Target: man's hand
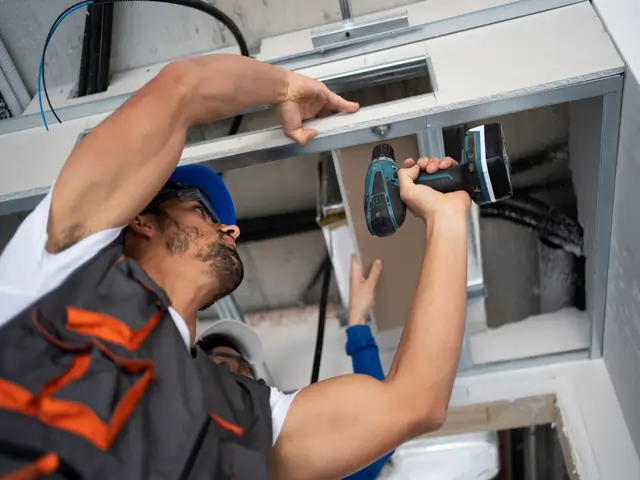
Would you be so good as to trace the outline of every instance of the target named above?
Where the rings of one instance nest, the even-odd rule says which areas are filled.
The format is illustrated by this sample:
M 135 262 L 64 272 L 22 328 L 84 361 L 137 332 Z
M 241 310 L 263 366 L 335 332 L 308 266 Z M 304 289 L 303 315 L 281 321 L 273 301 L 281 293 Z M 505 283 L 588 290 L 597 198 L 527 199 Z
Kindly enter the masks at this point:
M 350 278 L 349 309 L 348 326 L 361 325 L 365 325 L 368 314 L 374 303 L 376 285 L 382 269 L 382 262 L 378 259 L 374 261 L 370 269 L 368 277 L 365 278 L 363 271 L 357 259 L 354 253 L 351 258 Z
M 304 129 L 302 125 L 303 120 L 344 112 L 356 112 L 360 106 L 356 103 L 347 101 L 327 88 L 324 84 L 316 80 L 293 72 L 289 72 L 287 93 L 284 101 L 276 106 L 276 110 L 285 134 L 303 147 L 319 133 L 313 129 Z
M 405 159 L 404 166 L 398 173 L 398 179 L 400 187 L 400 194 L 403 201 L 414 215 L 426 222 L 437 212 L 444 213 L 467 213 L 470 206 L 470 198 L 467 192 L 461 191 L 444 194 L 424 185 L 418 185 L 414 183 L 422 170 L 430 174 L 435 173 L 439 170 L 449 168 L 457 164 L 455 160 L 449 157 L 443 159 L 422 157 L 416 162 L 412 159 Z

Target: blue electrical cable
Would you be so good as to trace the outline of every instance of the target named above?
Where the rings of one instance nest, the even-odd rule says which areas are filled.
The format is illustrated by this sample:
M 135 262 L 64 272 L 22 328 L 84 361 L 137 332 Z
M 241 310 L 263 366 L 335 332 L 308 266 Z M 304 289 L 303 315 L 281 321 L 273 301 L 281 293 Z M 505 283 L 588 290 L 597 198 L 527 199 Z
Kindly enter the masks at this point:
M 48 123 L 47 123 L 43 106 L 41 89 L 45 55 L 46 50 L 56 29 L 65 18 L 72 13 L 77 10 L 94 3 L 93 0 L 90 0 L 74 6 L 61 15 L 50 31 L 45 42 L 45 44 L 38 72 L 38 82 L 37 91 L 41 117 L 46 130 L 49 131 Z

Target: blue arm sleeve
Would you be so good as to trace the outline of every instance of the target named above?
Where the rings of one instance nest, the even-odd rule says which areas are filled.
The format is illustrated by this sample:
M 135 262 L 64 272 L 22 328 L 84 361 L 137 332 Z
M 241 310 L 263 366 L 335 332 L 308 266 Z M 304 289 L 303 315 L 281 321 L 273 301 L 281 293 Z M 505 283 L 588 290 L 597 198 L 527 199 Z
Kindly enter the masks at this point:
M 384 380 L 384 375 L 381 364 L 378 347 L 372 335 L 369 325 L 356 325 L 347 328 L 347 337 L 346 352 L 352 359 L 353 369 L 354 373 L 369 375 L 379 380 Z
M 347 337 L 346 352 L 352 359 L 353 369 L 354 373 L 369 375 L 379 380 L 384 380 L 384 375 L 379 354 L 379 350 L 368 325 L 357 325 L 347 328 Z M 363 469 L 345 478 L 344 480 L 371 480 L 376 479 L 389 458 L 395 452 L 391 452 Z

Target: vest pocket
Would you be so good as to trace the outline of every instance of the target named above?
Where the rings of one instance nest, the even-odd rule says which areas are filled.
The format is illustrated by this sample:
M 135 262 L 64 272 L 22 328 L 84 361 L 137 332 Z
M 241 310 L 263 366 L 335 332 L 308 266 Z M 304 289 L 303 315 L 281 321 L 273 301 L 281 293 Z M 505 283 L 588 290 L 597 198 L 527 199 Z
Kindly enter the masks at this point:
M 16 376 L 16 372 L 0 380 L 0 408 L 37 418 L 42 424 L 80 436 L 102 451 L 108 450 L 114 440 L 131 415 L 154 378 L 153 362 L 149 360 L 136 360 L 119 357 L 96 339 L 83 339 L 79 342 L 77 336 L 71 336 L 72 342 L 58 331 L 45 328 L 34 310 L 33 321 L 34 329 L 29 337 L 23 337 L 29 348 L 20 350 L 25 365 L 33 364 L 36 358 L 40 367 L 34 375 Z
M 221 442 L 220 451 L 221 478 L 237 480 L 246 480 L 269 479 L 269 471 L 267 461 L 268 453 L 249 448 L 236 441 L 228 441 Z
M 226 480 L 257 480 L 270 478 L 267 461 L 268 453 L 246 447 L 242 443 L 241 439 L 227 425 L 223 426 L 211 416 L 204 431 L 204 440 L 199 440 L 198 445 L 194 447 L 195 452 L 190 463 L 185 469 L 184 480 L 203 480 L 207 479 Z

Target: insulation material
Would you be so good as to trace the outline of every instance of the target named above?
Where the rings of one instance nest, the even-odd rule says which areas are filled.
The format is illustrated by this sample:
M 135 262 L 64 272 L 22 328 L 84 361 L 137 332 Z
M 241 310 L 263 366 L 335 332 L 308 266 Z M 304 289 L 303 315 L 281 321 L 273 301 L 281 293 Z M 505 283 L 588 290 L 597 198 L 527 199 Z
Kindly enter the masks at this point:
M 503 219 L 481 218 L 480 226 L 482 246 L 483 276 L 486 287 L 487 325 L 495 328 L 540 313 L 540 300 L 536 290 L 539 278 L 537 247 L 539 241 L 537 233 Z
M 578 271 L 580 260 L 573 255 L 559 249 L 551 248 L 539 241 L 538 246 L 539 269 L 539 286 L 540 312 L 545 313 L 553 312 L 563 308 L 573 306 L 579 292 L 583 287 Z
M 585 313 L 570 306 L 556 312 L 532 316 L 524 320 L 507 324 L 497 328 L 474 334 L 470 338 L 471 351 L 474 364 L 483 364 L 509 360 L 520 359 L 589 348 L 591 337 L 591 322 Z

